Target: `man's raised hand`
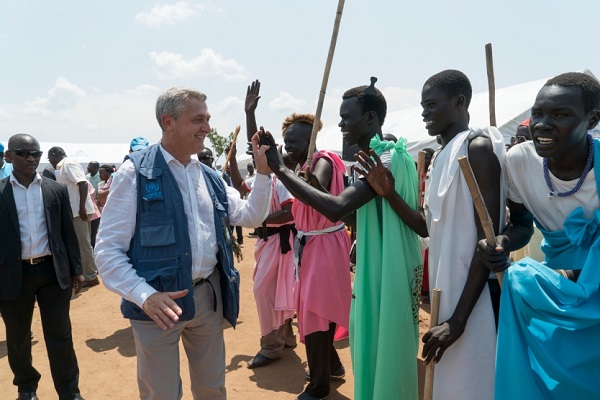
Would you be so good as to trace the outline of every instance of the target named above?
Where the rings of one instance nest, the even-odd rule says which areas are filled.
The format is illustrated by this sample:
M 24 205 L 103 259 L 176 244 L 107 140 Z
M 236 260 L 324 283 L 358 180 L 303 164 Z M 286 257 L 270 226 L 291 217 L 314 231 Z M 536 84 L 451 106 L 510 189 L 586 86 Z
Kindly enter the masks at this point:
M 382 164 L 380 159 L 375 152 L 371 148 L 370 153 L 370 158 L 364 151 L 360 150 L 355 156 L 355 159 L 363 168 L 355 167 L 355 170 L 366 178 L 367 182 L 379 196 L 385 197 L 392 193 L 395 189 L 395 179 L 389 170 Z
M 248 86 L 245 101 L 245 113 L 254 113 L 256 109 L 260 98 L 259 94 L 260 90 L 260 80 L 256 80 Z

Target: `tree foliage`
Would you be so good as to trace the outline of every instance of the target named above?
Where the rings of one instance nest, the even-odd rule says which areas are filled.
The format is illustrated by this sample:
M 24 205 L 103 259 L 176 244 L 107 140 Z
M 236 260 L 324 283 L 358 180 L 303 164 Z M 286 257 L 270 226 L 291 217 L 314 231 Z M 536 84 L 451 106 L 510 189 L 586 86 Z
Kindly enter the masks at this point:
M 233 138 L 233 132 L 230 132 L 227 137 L 219 135 L 216 129 L 212 128 L 210 132 L 208 133 L 207 137 L 210 141 L 213 152 L 214 159 L 216 163 L 220 156 L 224 154 L 226 149 Z

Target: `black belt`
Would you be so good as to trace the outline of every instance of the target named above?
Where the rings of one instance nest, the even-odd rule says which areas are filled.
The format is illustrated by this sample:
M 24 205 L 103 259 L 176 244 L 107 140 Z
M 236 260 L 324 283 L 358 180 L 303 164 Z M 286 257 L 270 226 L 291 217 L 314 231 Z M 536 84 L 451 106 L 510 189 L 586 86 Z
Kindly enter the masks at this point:
M 25 259 L 21 259 L 22 262 L 30 265 L 34 265 L 48 262 L 52 261 L 52 255 L 46 255 L 40 257 Z
M 288 224 L 277 227 L 260 227 L 256 228 L 256 230 L 258 237 L 266 241 L 269 239 L 267 238 L 276 234 L 280 234 L 280 243 L 281 253 L 284 254 L 291 250 L 289 243 L 290 234 L 296 235 L 297 231 L 294 224 Z
M 209 278 L 199 278 L 192 281 L 192 287 L 194 288 L 198 286 L 200 286 L 205 283 L 208 283 L 211 287 L 213 293 L 213 297 L 214 311 L 215 313 L 217 310 L 217 302 L 216 293 L 214 289 L 214 287 L 210 281 Z

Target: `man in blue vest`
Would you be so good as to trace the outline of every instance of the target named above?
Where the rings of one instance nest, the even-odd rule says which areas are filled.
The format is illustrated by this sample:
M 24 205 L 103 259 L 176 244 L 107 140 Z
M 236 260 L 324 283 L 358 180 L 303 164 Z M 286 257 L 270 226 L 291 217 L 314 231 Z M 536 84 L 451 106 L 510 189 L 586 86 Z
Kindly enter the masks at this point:
M 193 399 L 225 399 L 225 348 L 223 334 L 223 318 L 235 326 L 239 308 L 239 274 L 233 265 L 229 225 L 259 226 L 268 214 L 271 194 L 270 173 L 264 153 L 267 147 L 259 148 L 257 139 L 253 143 L 258 175 L 255 188 L 247 201 L 240 199 L 238 191 L 227 186 L 217 173 L 191 156 L 201 151 L 210 128 L 206 96 L 196 90 L 178 87 L 167 90 L 159 96 L 156 106 L 156 116 L 162 131 L 162 140 L 148 149 L 132 153 L 114 176 L 110 196 L 104 208 L 96 249 L 96 259 L 102 279 L 107 288 L 123 297 L 121 312 L 131 321 L 138 360 L 138 383 L 141 399 L 181 399 L 183 395 L 179 367 L 179 341 L 181 337 L 188 358 Z

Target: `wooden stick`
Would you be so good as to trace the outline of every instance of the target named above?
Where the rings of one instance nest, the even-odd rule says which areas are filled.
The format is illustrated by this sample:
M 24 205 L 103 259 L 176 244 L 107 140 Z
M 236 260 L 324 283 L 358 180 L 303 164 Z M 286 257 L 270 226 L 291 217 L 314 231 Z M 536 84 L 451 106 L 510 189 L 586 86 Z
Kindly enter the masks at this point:
M 237 138 L 241 128 L 240 125 L 237 125 L 234 132 L 228 155 L 222 168 L 222 178 L 225 174 L 225 172 L 232 155 L 233 151 L 233 148 L 237 140 Z
M 466 180 L 471 195 L 485 235 L 487 244 L 496 247 L 496 241 L 493 224 L 492 220 L 487 209 L 471 167 L 467 157 L 462 156 L 457 159 L 461 169 L 461 170 Z M 503 273 L 498 271 L 497 276 L 499 285 L 502 287 Z
M 437 288 L 434 288 L 431 293 L 430 329 L 438 325 L 439 315 L 439 310 L 441 294 L 441 289 Z M 424 386 L 424 400 L 432 400 L 433 396 L 433 387 L 434 377 L 435 361 L 431 360 L 426 366 L 426 370 Z
M 490 126 L 497 126 L 496 120 L 495 105 L 495 82 L 493 64 L 492 43 L 485 44 L 487 74 L 488 80 L 489 102 Z
M 311 171 L 313 156 L 316 146 L 316 139 L 319 129 L 321 115 L 331 67 L 336 45 L 338 33 L 344 6 L 345 0 L 339 0 L 329 50 L 325 68 L 319 97 L 312 131 L 308 150 L 307 165 L 307 169 Z
M 425 170 L 424 172 L 425 166 L 425 162 L 426 152 L 421 150 L 418 154 L 417 162 L 418 184 L 418 207 L 423 207 L 424 198 L 423 197 L 423 185 Z

